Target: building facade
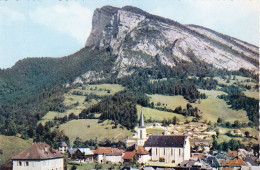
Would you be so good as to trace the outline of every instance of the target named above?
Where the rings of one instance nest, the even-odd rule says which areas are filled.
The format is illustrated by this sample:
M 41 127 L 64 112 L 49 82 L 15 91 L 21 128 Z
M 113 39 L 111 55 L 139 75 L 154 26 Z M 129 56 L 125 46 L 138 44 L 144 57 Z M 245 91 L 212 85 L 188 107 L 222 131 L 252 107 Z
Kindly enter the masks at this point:
M 150 136 L 149 138 L 144 145 L 145 149 L 151 152 L 151 160 L 153 161 L 157 161 L 169 163 L 174 163 L 178 164 L 185 160 L 189 160 L 190 158 L 190 143 L 189 138 L 188 136 L 184 136 L 164 135 L 160 135 L 156 136 Z
M 30 147 L 12 158 L 12 165 L 13 165 L 12 169 L 15 170 L 53 170 L 63 170 L 64 168 L 64 164 L 63 155 L 49 146 L 48 144 L 44 143 L 35 143 Z

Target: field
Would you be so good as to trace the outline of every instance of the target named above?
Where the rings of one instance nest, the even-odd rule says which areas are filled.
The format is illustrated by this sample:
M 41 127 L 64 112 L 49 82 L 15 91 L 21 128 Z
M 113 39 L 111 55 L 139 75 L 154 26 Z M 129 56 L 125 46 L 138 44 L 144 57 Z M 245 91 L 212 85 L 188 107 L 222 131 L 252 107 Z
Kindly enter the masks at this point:
M 177 120 L 182 121 L 184 121 L 186 118 L 183 116 L 179 114 L 163 111 L 158 110 L 146 107 L 143 107 L 139 105 L 137 105 L 137 109 L 138 117 L 139 119 L 140 117 L 141 112 L 143 112 L 145 119 L 150 119 L 150 118 L 155 121 L 161 121 L 165 119 L 167 120 L 168 119 L 172 119 L 175 115 L 177 119 Z M 189 119 L 188 117 L 187 119 Z
M 119 129 L 120 125 L 118 125 L 118 128 L 112 129 L 112 125 L 109 123 L 113 122 L 107 120 L 102 123 L 98 123 L 98 119 L 81 119 L 79 120 L 73 120 L 61 125 L 60 125 L 59 129 L 64 131 L 64 132 L 70 139 L 71 144 L 73 144 L 74 140 L 78 137 L 80 138 L 84 141 L 90 139 L 97 139 L 98 141 L 103 140 L 106 138 L 108 138 L 112 140 L 122 140 L 126 138 L 127 136 L 131 136 L 132 134 L 130 131 L 125 128 L 120 128 Z
M 225 94 L 225 93 L 221 91 L 211 90 L 200 90 L 202 89 L 198 90 L 202 93 L 204 93 L 207 95 L 207 99 L 202 99 L 200 100 L 200 104 L 198 103 L 192 103 L 193 107 L 198 107 L 203 113 L 202 115 L 203 119 L 212 120 L 210 121 L 216 122 L 218 118 L 219 117 L 226 121 L 234 122 L 236 120 L 240 120 L 244 122 L 248 122 L 249 121 L 245 111 L 243 110 L 232 110 L 228 104 L 223 100 L 216 97 L 219 95 Z
M 20 138 L 12 136 L 6 136 L 0 135 L 0 151 L 1 149 L 3 154 L 0 154 L 0 164 L 6 162 L 7 160 L 21 152 L 23 150 L 31 146 L 33 142 L 32 139 L 24 140 Z
M 156 107 L 158 102 L 159 102 L 162 104 L 158 107 L 162 107 L 166 106 L 166 108 L 170 109 L 174 109 L 178 106 L 181 106 L 182 108 L 186 108 L 186 106 L 188 102 L 184 97 L 180 95 L 174 96 L 169 96 L 156 94 L 154 95 L 148 95 L 150 98 L 150 102 L 154 102 L 154 103 Z
M 243 92 L 245 96 L 259 100 L 259 92 L 257 91 L 253 91 L 249 90 L 251 91 L 247 90 Z
M 64 117 L 65 115 L 69 116 L 69 114 L 74 113 L 75 115 L 79 115 L 82 111 L 82 110 L 87 108 L 99 102 L 99 100 L 93 99 L 89 101 L 85 101 L 86 97 L 86 95 L 93 94 L 99 96 L 112 95 L 120 91 L 125 90 L 123 89 L 125 88 L 120 85 L 116 84 L 102 84 L 98 85 L 83 85 L 83 87 L 79 87 L 71 90 L 64 95 L 65 98 L 64 103 L 65 106 L 70 107 L 70 109 L 68 109 L 64 112 L 60 113 L 60 112 L 49 111 L 42 119 L 40 122 L 43 124 L 47 121 L 53 120 L 55 116 L 56 117 Z

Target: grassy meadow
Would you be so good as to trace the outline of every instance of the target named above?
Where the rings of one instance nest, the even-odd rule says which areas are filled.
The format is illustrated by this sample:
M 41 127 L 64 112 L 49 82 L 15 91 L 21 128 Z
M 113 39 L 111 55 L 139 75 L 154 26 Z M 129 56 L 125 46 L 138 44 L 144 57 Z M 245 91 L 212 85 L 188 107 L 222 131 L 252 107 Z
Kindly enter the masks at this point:
M 0 154 L 0 165 L 10 159 L 14 156 L 16 155 L 25 149 L 31 146 L 33 142 L 33 140 L 32 139 L 28 139 L 26 140 L 16 137 L 12 136 L 8 136 L 0 135 L 0 150 L 2 150 L 2 154 Z
M 91 139 L 96 139 L 99 141 L 103 140 L 106 138 L 108 138 L 112 140 L 122 140 L 126 138 L 128 136 L 132 136 L 132 132 L 128 130 L 125 128 L 120 128 L 119 129 L 120 125 L 118 125 L 118 128 L 111 128 L 115 125 L 111 124 L 112 121 L 107 120 L 102 123 L 98 123 L 98 119 L 81 119 L 77 120 L 72 120 L 64 124 L 60 125 L 59 129 L 64 131 L 65 135 L 67 135 L 70 139 L 71 144 L 73 144 L 74 140 L 78 137 L 82 139 L 83 141 Z
M 182 121 L 187 120 L 185 119 L 187 118 L 182 115 L 175 113 L 174 113 L 163 111 L 158 110 L 146 107 L 143 107 L 139 105 L 137 105 L 137 110 L 138 118 L 140 118 L 141 112 L 144 114 L 145 119 L 149 119 L 151 118 L 153 120 L 157 121 L 161 121 L 165 119 L 172 119 L 175 115 L 177 119 L 177 120 Z M 188 117 L 187 119 L 189 119 Z
M 99 96 L 113 95 L 114 94 L 120 91 L 125 90 L 123 89 L 125 88 L 120 85 L 116 84 L 102 84 L 98 85 L 83 85 L 83 87 L 79 87 L 71 90 L 64 95 L 65 99 L 63 103 L 65 103 L 63 104 L 71 109 L 67 109 L 65 112 L 59 113 L 61 112 L 50 111 L 44 116 L 40 122 L 43 124 L 47 121 L 53 120 L 56 117 L 64 117 L 65 115 L 69 116 L 69 114 L 74 113 L 75 115 L 79 115 L 82 111 L 83 110 L 99 102 L 99 100 L 93 99 L 89 101 L 85 101 L 86 97 L 86 95 L 93 94 Z M 75 92 L 79 92 L 83 95 L 76 95 Z
M 241 110 L 232 110 L 228 104 L 222 99 L 217 98 L 218 95 L 226 94 L 222 91 L 212 90 L 203 90 L 199 89 L 199 90 L 201 93 L 205 93 L 207 95 L 207 99 L 202 99 L 201 98 L 200 103 L 192 103 L 193 108 L 194 107 L 198 107 L 203 113 L 202 115 L 203 119 L 212 120 L 210 121 L 216 122 L 219 117 L 226 121 L 234 122 L 236 120 L 240 120 L 244 122 L 249 122 L 246 112 L 247 111 Z

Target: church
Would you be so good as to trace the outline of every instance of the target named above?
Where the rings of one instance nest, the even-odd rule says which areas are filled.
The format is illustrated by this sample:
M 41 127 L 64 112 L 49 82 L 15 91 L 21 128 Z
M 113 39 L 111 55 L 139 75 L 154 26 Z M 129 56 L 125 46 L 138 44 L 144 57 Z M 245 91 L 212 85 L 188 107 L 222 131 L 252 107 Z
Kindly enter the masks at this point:
M 145 151 L 148 151 L 150 154 L 150 161 L 158 161 L 168 163 L 173 163 L 178 164 L 185 160 L 189 160 L 190 158 L 190 141 L 188 136 L 180 135 L 153 135 L 147 136 L 146 129 L 146 127 L 144 123 L 144 117 L 142 112 L 141 114 L 139 124 L 139 125 L 136 129 L 137 133 L 134 134 L 132 139 L 127 140 L 128 147 L 129 146 L 135 145 L 137 147 L 144 147 Z

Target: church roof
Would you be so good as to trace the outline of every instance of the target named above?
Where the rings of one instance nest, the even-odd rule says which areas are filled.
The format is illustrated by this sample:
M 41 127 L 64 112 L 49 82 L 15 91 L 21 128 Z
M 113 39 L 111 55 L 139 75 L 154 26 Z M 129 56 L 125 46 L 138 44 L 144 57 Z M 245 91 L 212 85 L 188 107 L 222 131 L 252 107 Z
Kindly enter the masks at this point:
M 139 125 L 139 127 L 145 127 L 144 124 L 144 122 L 143 113 L 141 112 L 140 120 Z
M 57 151 L 50 147 L 48 144 L 44 143 L 34 143 L 32 146 L 24 150 L 20 153 L 11 159 L 16 160 L 43 160 L 48 159 L 61 158 L 64 156 Z
M 157 136 L 150 136 L 147 141 L 146 141 L 144 146 L 147 147 L 184 147 L 184 144 L 186 136 L 181 136 L 165 135 L 159 135 Z

